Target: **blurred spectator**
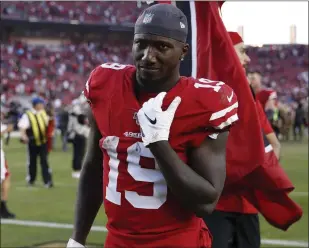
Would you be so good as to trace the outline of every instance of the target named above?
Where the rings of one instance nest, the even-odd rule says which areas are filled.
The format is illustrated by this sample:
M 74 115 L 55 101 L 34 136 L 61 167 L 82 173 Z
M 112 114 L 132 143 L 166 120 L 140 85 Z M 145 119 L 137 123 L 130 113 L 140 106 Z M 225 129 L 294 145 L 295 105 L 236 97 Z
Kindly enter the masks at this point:
M 297 140 L 302 141 L 303 135 L 303 126 L 305 123 L 305 112 L 302 103 L 298 103 L 297 109 L 295 111 L 294 125 L 293 128 L 294 140 L 297 141 Z
M 112 42 L 99 42 L 95 41 L 78 43 L 68 42 L 57 47 L 28 44 L 18 41 L 12 41 L 5 44 L 1 44 L 1 73 L 2 77 L 1 88 L 2 93 L 1 100 L 6 102 L 13 95 L 28 95 L 36 93 L 47 98 L 55 98 L 65 105 L 70 103 L 73 99 L 79 95 L 89 74 L 94 67 L 107 61 L 121 63 L 131 63 L 131 45 L 130 41 Z M 293 101 L 298 101 L 307 97 L 308 85 L 308 46 L 302 45 L 271 45 L 260 47 L 248 47 L 248 52 L 251 59 L 251 64 L 250 69 L 262 71 L 263 77 L 263 84 L 267 87 L 274 88 L 278 94 L 279 100 L 289 103 Z
M 35 93 L 49 99 L 56 98 L 64 104 L 69 104 L 71 100 L 79 95 L 92 69 L 98 65 L 108 61 L 112 62 L 125 63 L 130 60 L 131 45 L 129 41 L 127 45 L 114 43 L 115 44 L 96 42 L 83 43 L 75 44 L 71 42 L 55 47 L 28 44 L 17 41 L 12 41 L 11 43 L 1 44 L 1 56 L 2 54 L 1 67 L 3 100 L 7 101 L 7 98 L 13 95 L 28 95 Z M 21 56 L 19 50 L 24 51 Z
M 285 102 L 297 101 L 303 98 L 307 97 L 308 85 L 308 46 L 296 44 L 298 45 L 265 45 L 262 47 L 248 47 L 248 54 L 251 59 L 250 70 L 257 70 L 261 72 L 263 76 L 263 83 L 266 87 L 273 88 L 278 94 L 279 98 Z
M 110 24 L 117 24 L 122 23 L 133 24 L 146 4 L 143 4 L 132 1 L 121 1 L 117 2 L 105 1 L 74 1 L 30 1 L 28 2 L 1 2 L 1 16 L 5 18 L 16 19 L 35 19 L 35 20 L 63 22 L 78 21 L 81 23 Z

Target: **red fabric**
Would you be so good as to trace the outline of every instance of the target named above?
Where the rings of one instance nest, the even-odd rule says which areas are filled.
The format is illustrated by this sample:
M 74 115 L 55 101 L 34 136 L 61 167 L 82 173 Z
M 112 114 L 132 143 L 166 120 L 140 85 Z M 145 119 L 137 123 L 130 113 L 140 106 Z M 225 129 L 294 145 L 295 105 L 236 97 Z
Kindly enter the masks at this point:
M 204 77 L 225 82 L 236 92 L 238 98 L 239 106 L 238 112 L 240 121 L 231 129 L 227 149 L 227 177 L 224 191 L 231 190 L 232 195 L 243 191 L 243 189 L 247 189 L 243 196 L 259 210 L 268 221 L 269 223 L 278 228 L 285 230 L 292 224 L 301 218 L 302 214 L 301 208 L 288 197 L 288 192 L 293 191 L 293 186 L 285 173 L 279 164 L 273 152 L 268 153 L 265 157 L 264 147 L 258 115 L 247 80 L 245 73 L 235 52 L 233 46 L 219 14 L 217 2 L 195 2 L 197 23 L 197 77 Z M 234 189 L 235 185 L 238 190 Z
M 294 190 L 294 187 L 287 175 L 280 165 L 273 151 L 270 152 L 265 154 L 265 163 L 261 166 L 253 173 L 244 179 L 244 183 L 247 188 L 248 184 L 253 191 L 248 190 L 244 195 L 259 211 L 269 223 L 278 228 L 286 231 L 290 226 L 301 218 L 303 213 L 301 207 L 287 195 Z M 262 181 L 262 184 L 259 182 Z
M 223 5 L 225 1 L 219 1 L 218 3 L 220 11 L 221 11 L 222 5 Z
M 272 151 L 265 154 L 265 162 L 255 170 L 238 183 L 233 185 L 224 191 L 223 195 L 231 195 L 240 194 L 254 206 L 264 217 L 271 225 L 282 230 L 286 230 L 301 218 L 303 213 L 301 207 L 287 195 L 294 190 L 294 187 L 287 175 L 280 165 L 273 151 Z
M 238 181 L 258 167 L 258 165 L 263 163 L 264 157 L 264 147 L 261 130 L 255 105 L 247 80 L 243 67 L 242 67 L 218 11 L 219 7 L 217 2 L 195 2 L 197 23 L 197 77 L 204 77 L 225 82 L 234 90 L 238 98 L 239 106 L 238 113 L 239 117 L 239 121 L 231 130 L 228 142 L 227 155 L 227 177 L 226 184 L 227 186 Z
M 228 32 L 234 46 L 235 45 L 236 45 L 242 42 L 243 42 L 242 37 L 236 32 Z
M 260 102 L 258 101 L 256 101 L 256 105 L 260 121 L 262 128 L 263 131 L 265 135 L 269 134 L 274 132 L 272 127 L 268 119 Z
M 55 128 L 55 121 L 54 119 L 50 119 L 48 124 L 46 132 L 47 132 L 47 143 L 48 151 L 49 153 L 52 149 L 52 144 L 53 144 L 52 140 Z
M 51 118 L 48 123 L 47 129 L 46 133 L 47 131 L 47 137 L 49 137 L 53 136 L 55 128 L 55 120 L 52 118 Z

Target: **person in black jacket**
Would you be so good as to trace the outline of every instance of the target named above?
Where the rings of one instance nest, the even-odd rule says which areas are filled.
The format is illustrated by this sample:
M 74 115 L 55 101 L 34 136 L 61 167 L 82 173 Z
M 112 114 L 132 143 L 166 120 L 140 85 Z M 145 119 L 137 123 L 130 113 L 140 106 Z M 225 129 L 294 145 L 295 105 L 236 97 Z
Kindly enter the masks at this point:
M 87 124 L 87 120 L 86 116 L 83 112 L 82 106 L 79 104 L 77 104 L 73 106 L 72 110 L 69 114 L 68 133 L 68 141 L 72 143 L 73 147 L 73 151 L 72 168 L 73 169 L 72 176 L 74 178 L 79 178 L 82 165 L 82 161 L 84 156 L 86 144 L 86 138 L 88 135 L 90 130 Z
M 69 118 L 69 113 L 67 109 L 65 108 L 64 108 L 60 111 L 59 116 L 59 127 L 61 134 L 62 145 L 62 149 L 63 151 L 67 151 L 67 134 Z

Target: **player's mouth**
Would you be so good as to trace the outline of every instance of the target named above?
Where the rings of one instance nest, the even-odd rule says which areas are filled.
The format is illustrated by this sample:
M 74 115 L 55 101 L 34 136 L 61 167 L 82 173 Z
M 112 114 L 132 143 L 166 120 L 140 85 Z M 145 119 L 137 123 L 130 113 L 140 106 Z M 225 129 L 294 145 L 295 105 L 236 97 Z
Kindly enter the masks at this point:
M 154 67 L 140 66 L 140 70 L 143 72 L 148 73 L 154 73 L 159 71 L 159 69 Z

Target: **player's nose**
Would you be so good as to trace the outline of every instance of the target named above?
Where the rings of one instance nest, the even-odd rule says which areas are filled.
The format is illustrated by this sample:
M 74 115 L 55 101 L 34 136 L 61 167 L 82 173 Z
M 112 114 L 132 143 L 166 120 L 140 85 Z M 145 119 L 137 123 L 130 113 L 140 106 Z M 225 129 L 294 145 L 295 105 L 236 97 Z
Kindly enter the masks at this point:
M 156 56 L 155 49 L 154 49 L 150 46 L 149 46 L 145 48 L 143 52 L 143 55 L 142 60 L 148 62 L 155 62 L 156 60 Z
M 246 54 L 245 56 L 245 60 L 246 64 L 249 64 L 251 61 L 250 57 Z

